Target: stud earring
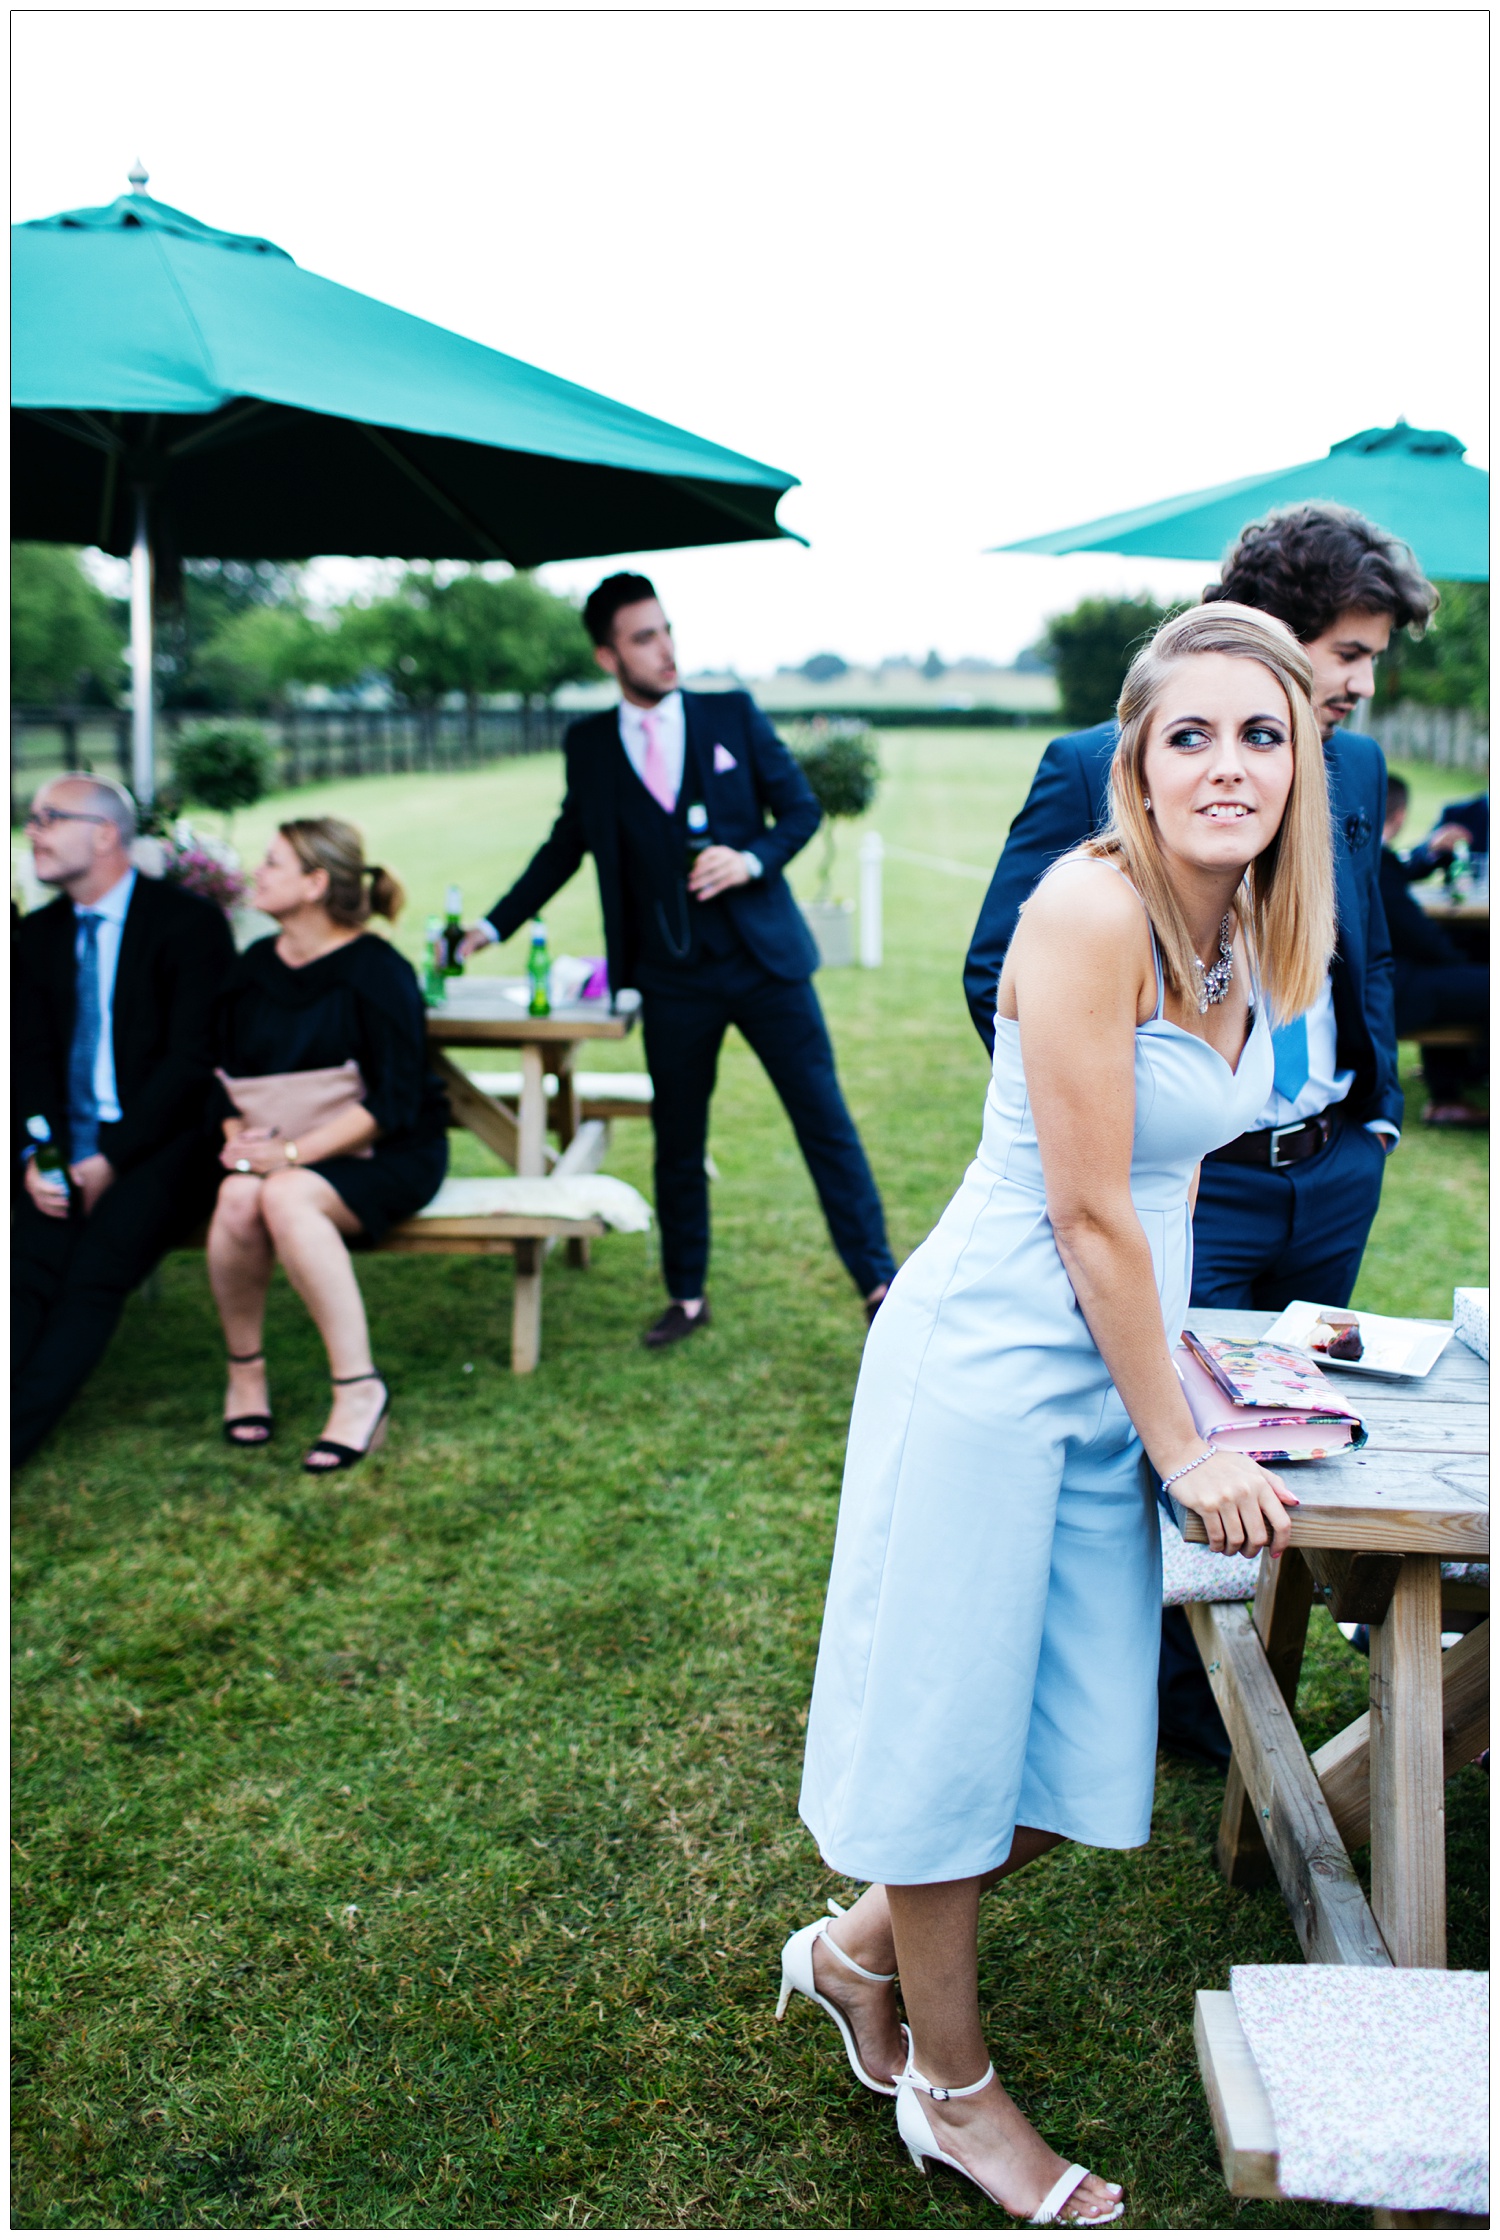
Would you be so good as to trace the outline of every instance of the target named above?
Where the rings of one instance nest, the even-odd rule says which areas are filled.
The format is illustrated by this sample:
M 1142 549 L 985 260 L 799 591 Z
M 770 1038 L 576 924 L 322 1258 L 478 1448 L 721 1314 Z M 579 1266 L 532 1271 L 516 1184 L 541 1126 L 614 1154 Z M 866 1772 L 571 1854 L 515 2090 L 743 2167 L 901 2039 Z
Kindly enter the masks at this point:
M 1143 806 L 1145 810 L 1150 811 L 1152 804 L 1149 796 L 1143 796 Z

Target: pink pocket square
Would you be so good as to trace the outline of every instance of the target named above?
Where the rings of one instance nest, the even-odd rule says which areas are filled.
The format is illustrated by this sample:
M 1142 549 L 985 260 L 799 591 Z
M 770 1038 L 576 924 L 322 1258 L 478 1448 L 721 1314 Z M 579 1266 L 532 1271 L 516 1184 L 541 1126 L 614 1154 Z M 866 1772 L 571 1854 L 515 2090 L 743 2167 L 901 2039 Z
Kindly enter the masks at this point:
M 714 751 L 714 769 L 716 774 L 723 774 L 737 767 L 736 758 L 721 744 L 716 744 Z

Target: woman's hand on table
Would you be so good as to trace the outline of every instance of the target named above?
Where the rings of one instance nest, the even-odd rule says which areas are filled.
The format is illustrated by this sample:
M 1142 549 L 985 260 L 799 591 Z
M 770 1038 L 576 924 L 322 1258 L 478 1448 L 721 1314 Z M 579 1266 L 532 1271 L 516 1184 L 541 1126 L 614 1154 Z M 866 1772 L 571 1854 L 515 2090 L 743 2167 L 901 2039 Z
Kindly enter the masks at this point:
M 1212 1459 L 1178 1477 L 1170 1490 L 1174 1499 L 1203 1519 L 1213 1552 L 1254 1556 L 1269 1546 L 1273 1555 L 1280 1556 L 1290 1543 L 1290 1522 L 1286 1511 L 1299 1505 L 1282 1480 L 1246 1455 L 1216 1449 Z

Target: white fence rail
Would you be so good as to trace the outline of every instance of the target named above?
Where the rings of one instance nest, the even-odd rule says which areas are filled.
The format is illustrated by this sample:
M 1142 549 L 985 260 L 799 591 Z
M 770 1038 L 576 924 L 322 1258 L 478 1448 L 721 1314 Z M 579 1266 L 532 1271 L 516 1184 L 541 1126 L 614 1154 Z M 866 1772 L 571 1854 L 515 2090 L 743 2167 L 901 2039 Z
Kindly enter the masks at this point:
M 1456 769 L 1486 771 L 1489 757 L 1488 719 L 1469 710 L 1440 709 L 1406 701 L 1371 714 L 1367 726 L 1356 721 L 1353 728 L 1366 728 L 1379 740 L 1388 760 L 1422 762 Z

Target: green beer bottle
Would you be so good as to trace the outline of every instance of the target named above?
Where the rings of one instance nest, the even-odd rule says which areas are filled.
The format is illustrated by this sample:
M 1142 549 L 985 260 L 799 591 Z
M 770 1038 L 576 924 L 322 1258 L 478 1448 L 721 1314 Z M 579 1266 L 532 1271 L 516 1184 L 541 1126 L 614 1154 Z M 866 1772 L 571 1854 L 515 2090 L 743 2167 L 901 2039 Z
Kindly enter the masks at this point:
M 464 970 L 464 964 L 459 952 L 463 936 L 461 889 L 455 884 L 449 884 L 446 898 L 446 918 L 443 929 L 443 970 L 446 976 L 460 976 Z
M 550 962 L 545 924 L 539 919 L 533 922 L 528 958 L 528 977 L 530 988 L 529 1015 L 535 1017 L 550 1016 Z
M 443 919 L 435 913 L 425 920 L 423 975 L 423 992 L 426 1003 L 431 1006 L 441 1003 L 445 992 L 445 975 L 443 961 Z

